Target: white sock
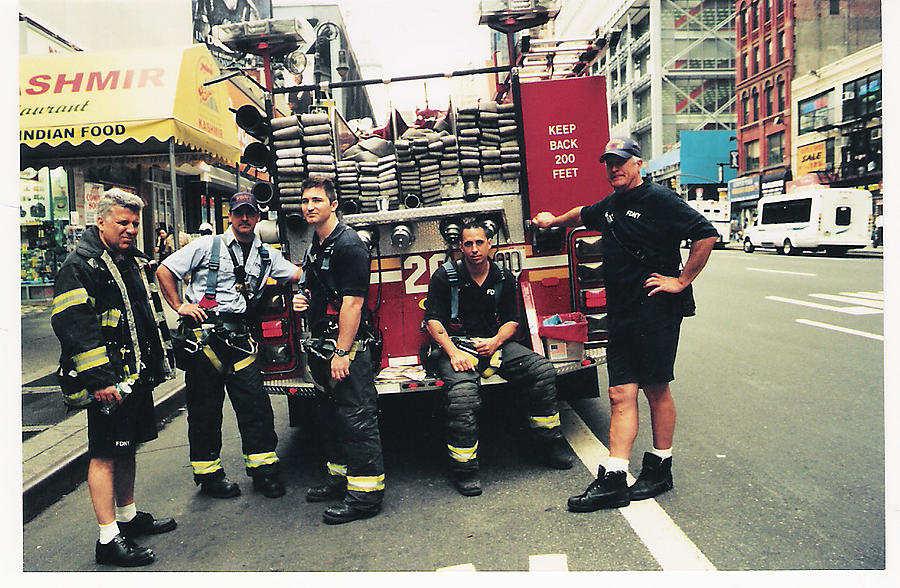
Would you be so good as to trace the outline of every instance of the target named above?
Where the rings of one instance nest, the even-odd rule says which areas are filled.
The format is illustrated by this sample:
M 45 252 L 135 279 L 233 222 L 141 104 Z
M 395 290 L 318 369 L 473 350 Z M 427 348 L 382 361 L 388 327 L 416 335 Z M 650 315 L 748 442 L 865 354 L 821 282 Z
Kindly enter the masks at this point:
M 672 457 L 672 448 L 664 449 L 658 449 L 654 447 L 650 452 L 651 453 L 659 457 L 663 460 L 667 459 Z
M 128 522 L 132 520 L 136 515 L 136 507 L 134 502 L 124 506 L 116 506 L 115 508 L 116 522 Z
M 107 525 L 99 525 L 99 542 L 102 544 L 109 544 L 115 536 L 119 534 L 118 522 L 114 521 Z
M 607 472 L 625 471 L 628 472 L 629 460 L 625 459 L 610 457 L 607 462 L 606 469 Z

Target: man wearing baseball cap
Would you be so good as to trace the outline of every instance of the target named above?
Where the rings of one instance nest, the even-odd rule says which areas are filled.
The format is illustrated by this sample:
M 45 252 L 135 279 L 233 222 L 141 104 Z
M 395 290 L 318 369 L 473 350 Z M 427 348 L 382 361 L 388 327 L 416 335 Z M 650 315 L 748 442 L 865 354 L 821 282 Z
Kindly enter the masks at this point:
M 282 496 L 286 492 L 279 476 L 279 461 L 275 451 L 277 440 L 269 395 L 263 390 L 261 373 L 256 358 L 256 347 L 250 331 L 255 307 L 269 278 L 281 284 L 300 280 L 301 270 L 285 259 L 279 251 L 263 243 L 254 231 L 259 219 L 259 207 L 253 194 L 239 192 L 230 197 L 229 227 L 222 235 L 202 235 L 168 257 L 156 272 L 163 297 L 181 317 L 174 343 L 178 367 L 185 370 L 190 458 L 195 483 L 203 494 L 217 498 L 228 498 L 240 495 L 239 485 L 227 478 L 219 457 L 222 441 L 221 431 L 224 396 L 226 389 L 237 418 L 247 474 L 252 478 L 254 489 L 271 498 Z M 176 282 L 189 274 L 191 278 L 185 287 L 184 302 L 180 298 Z
M 690 290 L 684 292 L 704 267 L 718 235 L 709 222 L 671 190 L 641 178 L 641 147 L 633 138 L 611 138 L 599 160 L 606 165 L 607 178 L 614 192 L 595 204 L 574 208 L 558 217 L 548 211 L 537 214 L 531 222 L 539 227 L 583 225 L 601 233 L 609 331 L 607 352 L 608 392 L 611 404 L 609 458 L 605 467 L 600 465 L 597 477 L 582 494 L 568 498 L 568 509 L 583 512 L 626 506 L 630 501 L 652 498 L 672 488 L 672 445 L 676 415 L 670 384 L 674 377 L 674 363 L 682 317 L 692 315 L 686 311 Z M 626 481 L 631 450 L 638 431 L 638 389 L 643 389 L 650 408 L 653 450 L 644 454 L 641 473 L 633 486 L 628 487 Z M 680 244 L 683 239 L 692 242 L 687 261 L 681 266 Z

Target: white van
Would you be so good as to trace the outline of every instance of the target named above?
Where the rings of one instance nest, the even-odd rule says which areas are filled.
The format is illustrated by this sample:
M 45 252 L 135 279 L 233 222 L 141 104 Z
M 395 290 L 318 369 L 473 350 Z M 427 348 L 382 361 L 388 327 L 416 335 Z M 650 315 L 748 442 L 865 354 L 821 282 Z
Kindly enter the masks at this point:
M 751 254 L 756 247 L 775 248 L 780 254 L 792 254 L 807 250 L 823 250 L 830 254 L 842 254 L 852 248 L 862 248 L 868 245 L 872 197 L 868 191 L 859 189 L 829 188 L 815 188 L 797 192 L 763 197 L 759 200 L 756 222 L 744 232 L 743 250 Z

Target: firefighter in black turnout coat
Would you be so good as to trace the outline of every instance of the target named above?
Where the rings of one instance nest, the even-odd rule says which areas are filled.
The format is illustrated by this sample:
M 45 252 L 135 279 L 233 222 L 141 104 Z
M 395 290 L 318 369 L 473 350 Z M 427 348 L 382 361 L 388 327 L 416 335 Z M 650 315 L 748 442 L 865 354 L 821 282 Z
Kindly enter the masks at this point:
M 477 415 L 481 405 L 479 390 L 480 377 L 495 371 L 511 383 L 524 389 L 528 399 L 530 437 L 536 459 L 549 467 L 567 469 L 573 466 L 561 435 L 555 382 L 556 370 L 548 360 L 514 340 L 519 323 L 516 283 L 511 273 L 502 269 L 488 257 L 491 246 L 485 226 L 476 220 L 464 224 L 460 245 L 463 262 L 449 262 L 436 270 L 430 281 L 425 316 L 426 328 L 438 347 L 428 354 L 427 366 L 445 382 L 446 432 L 451 478 L 458 491 L 465 496 L 474 496 L 482 493 L 479 476 Z
M 175 519 L 156 519 L 150 514 L 136 511 L 134 497 L 136 445 L 157 438 L 152 389 L 172 374 L 165 350 L 170 347 L 161 304 L 148 268 L 150 260 L 135 247 L 143 201 L 135 195 L 113 188 L 99 200 L 97 224 L 86 229 L 75 250 L 67 257 L 56 277 L 51 324 L 61 346 L 59 378 L 66 405 L 87 409 L 89 453 L 88 487 L 100 530 L 94 556 L 97 563 L 131 567 L 149 564 L 155 560 L 154 552 L 133 542 L 134 537 L 170 531 L 176 527 Z
M 336 215 L 338 203 L 334 187 L 330 180 L 309 178 L 302 185 L 301 210 L 308 223 L 315 228 L 312 242 L 303 263 L 303 283 L 308 292 L 308 320 L 314 340 L 308 355 L 309 370 L 319 393 L 320 416 L 326 441 L 328 480 L 324 485 L 307 490 L 307 501 L 314 502 L 343 498 L 340 503 L 325 510 L 322 520 L 329 524 L 339 524 L 373 516 L 380 512 L 384 493 L 384 470 L 376 402 L 377 398 L 370 349 L 373 339 L 369 311 L 366 305 L 369 285 L 369 255 L 366 247 L 353 229 L 341 222 Z

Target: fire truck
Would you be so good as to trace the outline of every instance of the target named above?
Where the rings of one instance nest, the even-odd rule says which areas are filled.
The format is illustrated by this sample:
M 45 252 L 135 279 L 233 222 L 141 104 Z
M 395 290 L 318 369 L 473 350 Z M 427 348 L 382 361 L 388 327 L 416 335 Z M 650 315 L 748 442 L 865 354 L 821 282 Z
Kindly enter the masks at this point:
M 242 162 L 268 170 L 272 182 L 261 182 L 252 189 L 269 210 L 269 219 L 259 222 L 259 236 L 281 248 L 287 258 L 300 265 L 314 233 L 301 216 L 299 183 L 316 174 L 334 180 L 344 223 L 357 230 L 371 254 L 369 303 L 378 333 L 373 355 L 377 369 L 375 384 L 379 397 L 438 391 L 444 384 L 423 369 L 420 349 L 429 337 L 422 324 L 430 275 L 448 259 L 459 258 L 460 229 L 468 218 L 481 219 L 489 229 L 493 260 L 517 277 L 522 314 L 521 338 L 556 365 L 561 398 L 598 395 L 597 369 L 605 360 L 606 329 L 602 250 L 599 234 L 585 229 L 537 229 L 528 221 L 544 209 L 559 215 L 574 206 L 590 203 L 611 191 L 596 159 L 608 139 L 604 78 L 584 75 L 600 44 L 597 39 L 540 41 L 524 38 L 522 52 L 511 66 L 498 66 L 385 80 L 353 80 L 277 88 L 272 83 L 269 63 L 298 45 L 281 28 L 284 21 L 269 21 L 268 25 L 218 30 L 223 43 L 264 57 L 266 73 L 265 113 L 248 104 L 235 112 L 238 125 L 259 140 L 245 149 Z M 450 101 L 449 107 L 407 126 L 394 111 L 384 132 L 363 137 L 352 132 L 328 94 L 331 89 L 380 83 L 415 82 L 433 77 L 496 75 L 498 93 L 484 99 Z M 258 354 L 267 392 L 287 397 L 291 426 L 299 424 L 317 395 L 306 370 L 305 342 L 309 336 L 305 317 L 291 309 L 292 288 L 269 285 L 263 297 L 257 334 Z M 482 15 L 484 23 L 507 33 L 512 51 L 512 31 L 534 26 L 554 15 L 533 9 Z M 312 92 L 316 98 L 306 112 L 275 117 L 272 105 L 275 94 Z M 504 383 L 497 374 L 483 380 L 483 388 Z

